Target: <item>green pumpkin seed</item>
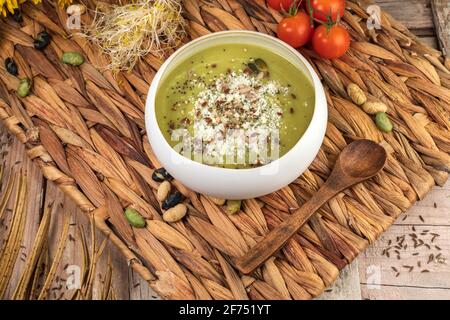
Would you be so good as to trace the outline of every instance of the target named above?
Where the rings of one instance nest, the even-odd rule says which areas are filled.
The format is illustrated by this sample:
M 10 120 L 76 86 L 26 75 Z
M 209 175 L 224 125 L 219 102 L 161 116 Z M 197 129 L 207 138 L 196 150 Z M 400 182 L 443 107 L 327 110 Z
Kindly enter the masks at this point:
M 258 74 L 259 72 L 258 68 L 255 63 L 251 62 L 247 64 L 247 66 L 251 71 L 254 74 Z
M 31 88 L 31 80 L 27 77 L 22 79 L 21 79 L 17 90 L 17 94 L 18 96 L 23 98 L 27 96 L 28 95 Z
M 226 203 L 225 210 L 229 215 L 234 214 L 240 210 L 241 206 L 241 200 L 227 200 Z
M 259 71 L 261 72 L 265 72 L 268 71 L 268 67 L 266 63 L 263 59 L 257 58 L 254 62 L 254 63 Z
M 76 52 L 67 52 L 63 53 L 61 60 L 63 63 L 68 64 L 74 66 L 78 66 L 84 63 L 84 59 L 82 55 L 80 53 Z
M 141 216 L 139 212 L 132 208 L 127 208 L 125 211 L 125 216 L 130 225 L 136 228 L 144 228 L 146 224 L 146 223 L 145 219 Z
M 393 127 L 392 123 L 389 118 L 387 114 L 384 112 L 378 112 L 377 114 L 376 112 L 375 120 L 377 127 L 382 131 L 388 133 L 392 131 Z

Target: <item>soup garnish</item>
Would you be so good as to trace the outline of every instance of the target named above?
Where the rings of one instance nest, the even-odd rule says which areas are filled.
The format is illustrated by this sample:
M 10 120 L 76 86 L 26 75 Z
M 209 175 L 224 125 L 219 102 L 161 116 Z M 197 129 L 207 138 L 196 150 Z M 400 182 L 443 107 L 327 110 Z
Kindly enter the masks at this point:
M 189 158 L 206 164 L 228 168 L 250 168 L 267 164 L 288 152 L 298 141 L 306 130 L 311 120 L 314 108 L 314 91 L 311 83 L 306 76 L 286 59 L 263 48 L 256 46 L 237 44 L 229 44 L 205 49 L 179 64 L 164 77 L 158 89 L 156 100 L 156 110 L 157 120 L 167 142 L 178 152 Z

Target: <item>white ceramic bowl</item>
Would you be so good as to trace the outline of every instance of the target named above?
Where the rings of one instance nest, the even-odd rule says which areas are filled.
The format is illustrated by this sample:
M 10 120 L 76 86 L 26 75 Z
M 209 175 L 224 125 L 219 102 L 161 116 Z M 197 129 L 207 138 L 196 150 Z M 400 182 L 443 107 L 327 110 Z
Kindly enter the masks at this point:
M 204 36 L 190 42 L 179 49 L 166 60 L 155 76 L 149 89 L 146 104 L 145 120 L 149 141 L 155 154 L 160 162 L 172 176 L 193 190 L 201 193 L 225 199 L 244 199 L 256 197 L 271 193 L 287 185 L 293 181 L 305 171 L 317 155 L 325 134 L 327 122 L 327 103 L 322 85 L 314 70 L 304 57 L 297 51 L 278 39 L 261 33 L 249 31 L 223 31 Z M 177 65 L 189 57 L 209 47 L 232 43 L 239 43 L 259 46 L 272 51 L 283 57 L 305 73 L 313 85 L 315 92 L 315 107 L 312 119 L 305 133 L 293 148 L 279 159 L 260 167 L 248 169 L 227 169 L 210 166 L 193 161 L 175 152 L 165 139 L 156 120 L 155 109 L 155 98 L 160 82 Z

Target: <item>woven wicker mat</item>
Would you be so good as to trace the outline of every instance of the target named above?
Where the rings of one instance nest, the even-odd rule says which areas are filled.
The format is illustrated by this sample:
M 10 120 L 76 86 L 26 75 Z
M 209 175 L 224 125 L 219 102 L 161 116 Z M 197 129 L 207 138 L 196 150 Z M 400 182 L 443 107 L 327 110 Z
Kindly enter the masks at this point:
M 115 76 L 99 67 L 107 62 L 86 39 L 75 35 L 65 28 L 66 12 L 46 0 L 41 6 L 24 5 L 24 22 L 20 25 L 9 18 L 0 22 L 0 53 L 2 60 L 12 55 L 19 66 L 19 77 L 10 76 L 0 65 L 0 116 L 5 125 L 27 148 L 28 154 L 41 168 L 46 178 L 54 182 L 84 210 L 93 215 L 95 223 L 121 250 L 131 266 L 163 297 L 169 299 L 308 299 L 319 295 L 338 276 L 339 271 L 371 243 L 417 200 L 423 198 L 432 186 L 445 184 L 450 166 L 450 79 L 447 60 L 437 51 L 422 44 L 404 27 L 387 14 L 382 14 L 382 30 L 367 31 L 365 8 L 349 0 L 343 22 L 349 29 L 353 38 L 352 47 L 346 56 L 336 61 L 321 60 L 308 50 L 302 50 L 320 75 L 326 88 L 329 112 L 329 124 L 322 148 L 310 168 L 292 184 L 273 194 L 244 202 L 242 211 L 230 216 L 207 198 L 187 189 L 175 180 L 172 185 L 182 192 L 190 209 L 187 217 L 176 223 L 168 224 L 162 221 L 160 205 L 154 196 L 158 184 L 151 179 L 153 169 L 160 166 L 148 144 L 144 128 L 144 102 L 148 87 L 162 61 L 149 54 L 130 73 Z M 390 153 L 386 169 L 376 177 L 335 197 L 315 215 L 281 251 L 250 276 L 240 275 L 229 265 L 228 257 L 242 255 L 269 230 L 305 201 L 326 179 L 340 150 L 350 141 L 363 138 L 376 140 Z M 192 38 L 223 29 L 249 29 L 272 34 L 281 15 L 265 7 L 264 0 L 187 0 L 184 1 L 189 33 Z M 389 114 L 394 123 L 394 131 L 390 134 L 381 133 L 367 114 L 349 101 L 345 88 L 351 82 L 358 84 L 365 92 L 385 102 L 389 107 Z M 132 229 L 123 217 L 124 206 L 132 205 L 149 219 L 145 229 Z M 79 68 L 62 65 L 58 59 L 64 51 L 81 51 L 88 60 Z M 32 38 L 44 28 L 54 36 L 51 45 L 43 52 L 33 49 Z M 33 78 L 32 95 L 20 100 L 15 93 L 20 76 Z M 93 10 L 95 1 L 87 1 Z M 84 19 L 92 19 L 85 13 Z

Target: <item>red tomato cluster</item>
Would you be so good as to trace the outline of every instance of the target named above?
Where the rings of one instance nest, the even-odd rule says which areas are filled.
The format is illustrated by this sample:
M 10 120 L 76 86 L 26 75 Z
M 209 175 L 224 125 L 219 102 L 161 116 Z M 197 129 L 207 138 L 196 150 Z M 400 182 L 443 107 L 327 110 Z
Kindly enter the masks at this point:
M 331 59 L 335 59 L 340 57 L 346 53 L 350 45 L 350 36 L 346 28 L 342 26 L 338 23 L 345 11 L 345 0 L 305 0 L 301 1 L 297 0 L 267 0 L 269 6 L 276 10 L 284 12 L 290 12 L 291 14 L 282 19 L 278 25 L 277 32 L 278 37 L 293 47 L 298 48 L 305 45 L 310 41 L 315 52 L 324 58 Z M 304 11 L 299 8 L 299 2 L 303 2 L 303 7 Z M 316 28 L 314 20 L 318 26 Z M 309 13 L 312 12 L 312 18 Z

